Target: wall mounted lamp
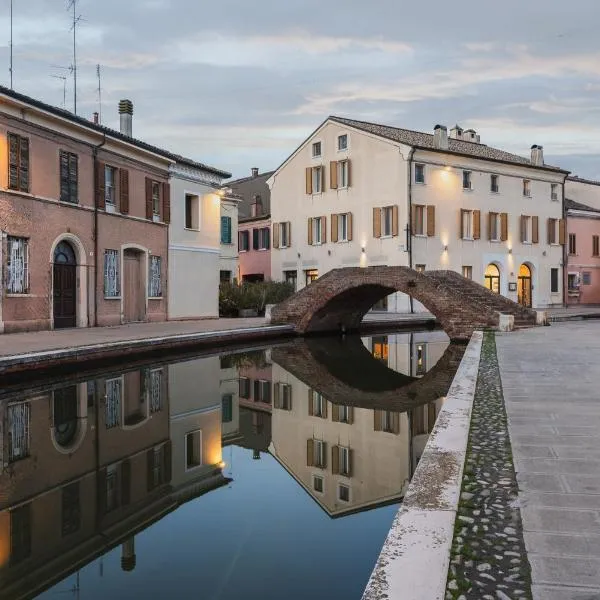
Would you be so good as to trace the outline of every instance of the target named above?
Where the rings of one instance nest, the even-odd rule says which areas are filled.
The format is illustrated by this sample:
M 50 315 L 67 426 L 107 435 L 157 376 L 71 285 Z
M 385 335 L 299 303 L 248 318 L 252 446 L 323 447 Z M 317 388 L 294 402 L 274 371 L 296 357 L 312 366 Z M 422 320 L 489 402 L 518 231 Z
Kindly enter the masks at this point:
M 509 254 L 512 254 L 512 248 L 509 248 L 508 251 Z
M 443 249 L 444 249 L 444 252 L 448 252 L 448 245 L 445 245 Z
M 297 258 L 301 258 L 301 254 L 299 253 L 297 253 Z
M 364 253 L 366 252 L 366 250 L 364 246 L 361 248 L 361 252 Z

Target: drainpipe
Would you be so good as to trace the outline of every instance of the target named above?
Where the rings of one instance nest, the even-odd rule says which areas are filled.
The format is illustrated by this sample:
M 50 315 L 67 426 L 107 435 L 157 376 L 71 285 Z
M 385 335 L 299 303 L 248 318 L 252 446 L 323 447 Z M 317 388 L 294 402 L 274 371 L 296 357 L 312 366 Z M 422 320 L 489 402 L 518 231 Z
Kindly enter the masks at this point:
M 411 216 L 412 210 L 412 162 L 415 149 L 414 147 L 410 149 L 408 157 L 408 205 L 406 233 L 406 244 L 409 262 L 409 267 L 413 269 L 412 242 L 412 220 Z M 410 309 L 410 314 L 414 313 L 413 297 L 409 295 Z
M 96 195 L 99 186 L 97 165 L 98 161 L 98 150 L 106 144 L 106 133 L 104 133 L 102 142 L 99 144 L 93 147 L 93 166 L 94 174 L 93 178 L 94 184 L 93 192 L 94 208 L 93 236 L 94 238 L 94 287 L 93 291 L 94 299 L 94 327 L 98 327 L 98 321 L 97 317 L 98 311 L 98 296 L 97 292 L 98 288 L 98 281 L 99 277 L 98 270 L 98 205 Z
M 567 217 L 567 212 L 565 206 L 565 202 L 566 194 L 565 190 L 568 174 L 566 174 L 563 179 L 562 192 L 562 213 L 565 224 L 565 243 L 562 247 L 563 261 L 563 276 L 562 280 L 563 294 L 563 305 L 566 309 L 568 306 L 568 287 L 567 283 L 568 275 L 568 240 Z

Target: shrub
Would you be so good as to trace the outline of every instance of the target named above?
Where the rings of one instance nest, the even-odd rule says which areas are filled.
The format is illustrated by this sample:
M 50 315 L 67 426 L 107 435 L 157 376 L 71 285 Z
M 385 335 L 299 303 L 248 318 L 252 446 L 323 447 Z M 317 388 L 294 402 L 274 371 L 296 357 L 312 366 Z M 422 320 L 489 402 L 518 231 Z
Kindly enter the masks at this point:
M 256 310 L 259 315 L 263 315 L 267 304 L 278 304 L 292 295 L 295 291 L 293 285 L 285 282 L 270 282 L 241 283 L 241 285 L 226 283 L 220 283 L 219 304 L 219 314 L 223 317 L 231 317 L 238 316 L 239 310 L 244 309 Z

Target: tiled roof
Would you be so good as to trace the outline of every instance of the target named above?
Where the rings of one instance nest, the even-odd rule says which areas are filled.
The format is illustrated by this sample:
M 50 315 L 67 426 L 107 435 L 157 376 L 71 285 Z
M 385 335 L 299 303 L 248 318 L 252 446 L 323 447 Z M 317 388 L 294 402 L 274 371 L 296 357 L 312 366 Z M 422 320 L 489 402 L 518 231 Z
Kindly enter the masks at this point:
M 252 180 L 263 179 L 267 179 L 276 171 L 270 171 L 261 173 L 256 176 L 251 175 L 251 176 L 246 177 L 234 180 L 227 181 L 226 184 L 227 186 L 242 184 Z
M 570 210 L 577 210 L 598 213 L 600 213 L 600 210 L 596 209 L 584 204 L 575 201 L 567 198 L 565 198 L 565 209 Z
M 600 181 L 593 180 L 589 179 L 586 179 L 578 176 L 570 176 L 566 179 L 569 181 L 587 184 L 596 185 L 600 186 Z
M 97 131 L 119 140 L 124 141 L 137 147 L 169 159 L 182 164 L 210 172 L 224 178 L 231 177 L 231 173 L 210 166 L 168 151 L 124 134 L 118 131 L 99 124 L 74 114 L 69 111 L 50 105 L 0 85 L 0 94 L 7 96 L 21 102 L 26 103 L 39 109 L 68 120 L 74 123 Z
M 449 150 L 440 150 L 435 148 L 433 142 L 434 138 L 432 134 L 351 119 L 334 116 L 329 116 L 330 120 L 397 142 L 421 149 L 428 149 L 489 160 L 557 171 L 568 172 L 560 168 L 548 165 L 537 167 L 532 164 L 530 159 L 488 146 L 484 144 L 449 138 Z

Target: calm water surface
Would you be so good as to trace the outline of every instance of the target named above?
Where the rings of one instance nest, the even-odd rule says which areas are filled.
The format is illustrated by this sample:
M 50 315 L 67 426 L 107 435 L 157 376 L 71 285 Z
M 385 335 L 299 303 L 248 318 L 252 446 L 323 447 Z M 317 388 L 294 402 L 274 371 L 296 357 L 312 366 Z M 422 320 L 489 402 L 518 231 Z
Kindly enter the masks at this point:
M 4 389 L 1 396 L 3 466 L 0 501 L 0 598 L 150 598 L 257 599 L 360 598 L 463 353 L 441 332 L 417 332 L 373 337 L 300 341 L 234 354 L 196 358 L 78 375 L 71 380 L 41 382 L 34 388 Z

